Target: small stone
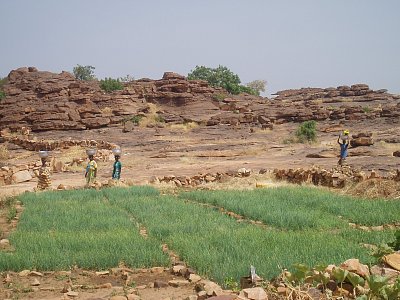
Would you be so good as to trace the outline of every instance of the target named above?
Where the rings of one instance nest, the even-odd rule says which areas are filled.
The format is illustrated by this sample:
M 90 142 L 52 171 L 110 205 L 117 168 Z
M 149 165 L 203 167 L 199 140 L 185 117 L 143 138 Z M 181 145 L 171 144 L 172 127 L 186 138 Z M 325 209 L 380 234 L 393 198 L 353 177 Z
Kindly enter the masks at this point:
M 254 287 L 256 288 L 250 288 L 242 290 L 243 293 L 246 298 L 253 300 L 267 300 L 268 298 L 267 294 L 266 293 L 263 288 L 259 287 Z
M 389 284 L 390 284 L 394 283 L 399 276 L 400 276 L 400 272 L 390 268 L 383 268 L 383 272 L 382 275 L 388 278 L 389 278 Z
M 0 249 L 2 249 L 6 248 L 10 246 L 10 243 L 8 239 L 1 239 L 0 242 Z
M 100 272 L 95 272 L 96 275 L 99 276 L 109 275 L 110 272 L 108 271 L 98 271 Z
M 277 289 L 277 293 L 280 295 L 288 295 L 288 289 L 285 287 L 278 286 Z
M 203 300 L 208 298 L 207 292 L 205 291 L 201 291 L 197 293 L 198 299 L 199 300 Z
M 111 289 L 113 287 L 111 283 L 103 283 L 105 284 L 98 285 L 97 288 L 103 289 L 104 288 Z
M 159 274 L 164 272 L 164 268 L 162 267 L 154 267 L 150 269 L 151 273 Z
M 130 294 L 126 296 L 127 300 L 141 300 L 141 297 L 135 294 Z
M 43 277 L 43 274 L 39 272 L 35 271 L 31 271 L 29 274 L 29 276 L 36 276 Z
M 31 286 L 39 286 L 40 284 L 39 280 L 35 278 L 36 279 L 33 279 L 32 283 L 31 281 Z
M 313 287 L 309 289 L 308 289 L 307 293 L 309 294 L 312 299 L 317 300 L 322 299 L 322 295 L 321 291 Z
M 340 265 L 340 267 L 351 272 L 353 272 L 360 276 L 365 277 L 370 274 L 369 269 L 367 265 L 364 265 L 359 262 L 359 259 L 349 259 Z
M 154 288 L 161 288 L 168 287 L 169 285 L 168 283 L 160 280 L 156 280 L 155 282 L 154 280 Z
M 138 290 L 142 290 L 147 288 L 147 285 L 139 285 L 141 286 L 137 286 L 136 289 Z
M 4 280 L 2 281 L 7 284 L 7 283 L 11 283 L 12 281 L 12 279 L 10 275 L 8 274 L 6 274 L 6 276 Z
M 201 279 L 201 277 L 199 275 L 195 274 L 190 274 L 189 276 L 189 280 L 190 282 L 194 282 L 195 283 L 200 281 Z
M 220 295 L 218 296 L 214 296 L 207 299 L 208 300 L 232 300 L 241 299 L 236 297 L 238 296 L 236 295 Z M 198 300 L 200 300 L 199 298 Z
M 74 298 L 79 296 L 79 293 L 75 291 L 70 291 L 66 293 L 68 295 L 66 296 L 73 297 Z
M 31 271 L 29 270 L 24 270 L 18 273 L 20 277 L 24 277 L 28 276 Z
M 127 297 L 123 296 L 121 296 L 115 295 L 117 296 L 113 296 L 109 299 L 112 300 L 127 300 Z
M 400 253 L 391 253 L 393 254 L 385 255 L 383 258 L 384 262 L 394 269 L 398 271 L 400 271 Z
M 167 283 L 171 286 L 174 287 L 178 287 L 188 285 L 190 282 L 186 280 L 171 280 Z
M 174 267 L 173 265 L 172 272 L 175 274 L 181 274 L 181 271 L 186 270 L 186 267 L 183 265 L 175 265 Z

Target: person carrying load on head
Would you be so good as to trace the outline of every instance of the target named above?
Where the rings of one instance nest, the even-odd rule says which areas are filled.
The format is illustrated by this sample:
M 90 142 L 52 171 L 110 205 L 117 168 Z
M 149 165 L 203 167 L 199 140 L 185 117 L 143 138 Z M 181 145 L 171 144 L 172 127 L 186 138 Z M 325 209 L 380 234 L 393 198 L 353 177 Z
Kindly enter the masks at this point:
M 88 158 L 89 158 L 89 162 L 86 168 L 85 179 L 86 177 L 86 186 L 90 186 L 90 185 L 95 183 L 96 178 L 97 174 L 97 164 L 95 160 L 94 159 L 94 155 L 96 152 L 96 150 L 90 149 L 91 150 L 87 150 Z
M 121 154 L 121 149 L 119 148 L 111 150 L 114 152 L 115 161 L 113 165 L 112 179 L 115 180 L 119 180 L 120 178 L 122 166 L 121 162 L 119 161 Z
M 349 137 L 349 130 L 344 130 L 339 136 L 337 140 L 337 141 L 340 146 L 340 158 L 338 162 L 338 163 L 341 167 L 346 162 L 346 158 L 348 155 Z

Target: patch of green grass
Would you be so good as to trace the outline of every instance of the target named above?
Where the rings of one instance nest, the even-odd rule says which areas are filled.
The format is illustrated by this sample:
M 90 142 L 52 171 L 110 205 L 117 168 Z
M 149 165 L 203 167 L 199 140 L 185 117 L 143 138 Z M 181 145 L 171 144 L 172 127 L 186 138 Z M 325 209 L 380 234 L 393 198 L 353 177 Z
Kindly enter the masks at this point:
M 358 219 L 364 222 L 373 216 L 366 210 L 373 210 L 376 216 L 372 223 L 394 219 L 398 220 L 398 207 L 395 201 L 376 201 L 381 210 L 376 210 L 374 201 L 360 200 L 336 195 L 317 189 L 297 188 L 267 189 L 251 191 L 196 191 L 182 194 L 178 197 L 169 195 L 160 195 L 158 191 L 149 187 L 133 187 L 129 188 L 111 188 L 98 191 L 90 190 L 47 192 L 38 194 L 26 193 L 19 198 L 25 206 L 17 230 L 8 237 L 16 252 L 0 252 L 0 270 L 19 270 L 26 269 L 49 270 L 64 270 L 74 265 L 90 269 L 103 269 L 118 265 L 121 261 L 129 267 L 144 267 L 168 265 L 168 256 L 161 251 L 161 244 L 164 243 L 200 274 L 223 283 L 229 278 L 227 283 L 236 282 L 249 272 L 250 265 L 254 265 L 259 275 L 267 279 L 277 276 L 284 267 L 290 269 L 294 264 L 301 263 L 311 266 L 323 264 L 338 264 L 350 258 L 359 258 L 364 264 L 376 260 L 361 243 L 377 244 L 394 241 L 394 231 L 366 232 L 347 226 L 347 219 Z M 203 202 L 222 206 L 252 219 L 260 220 L 272 226 L 266 229 L 246 222 L 239 223 L 233 218 L 221 213 L 218 208 L 206 207 L 194 202 Z M 142 225 L 146 228 L 148 235 L 146 239 L 139 235 L 139 229 Z M 354 211 L 356 206 L 360 211 Z
M 372 257 L 368 255 L 368 250 L 360 246 L 358 242 L 342 236 L 340 232 L 319 230 L 287 231 L 272 229 L 267 230 L 250 224 L 236 222 L 233 218 L 220 213 L 218 209 L 202 206 L 189 202 L 185 202 L 174 197 L 135 197 L 134 192 L 128 189 L 110 190 L 104 191 L 112 204 L 125 209 L 134 216 L 147 228 L 149 236 L 168 244 L 180 257 L 201 274 L 223 283 L 224 279 L 232 277 L 237 280 L 244 274 L 248 273 L 250 265 L 256 266 L 258 273 L 266 278 L 270 278 L 279 274 L 282 268 L 288 268 L 299 261 L 310 265 L 340 263 L 349 258 L 357 257 L 364 262 L 372 261 Z
M 302 230 L 308 228 L 325 228 L 342 227 L 350 221 L 361 225 L 374 226 L 400 222 L 400 201 L 374 200 L 361 199 L 338 195 L 318 188 L 296 187 L 280 187 L 272 189 L 260 189 L 252 191 L 194 191 L 182 194 L 179 197 L 203 203 L 207 203 L 225 208 L 248 218 L 261 221 L 268 225 L 283 229 L 296 230 Z
M 24 269 L 55 270 L 67 269 L 75 264 L 82 268 L 95 269 L 102 269 L 118 265 L 121 261 L 133 267 L 148 267 L 168 264 L 168 256 L 162 252 L 161 245 L 158 241 L 143 238 L 127 212 L 109 204 L 101 191 L 91 190 L 82 190 L 78 191 L 49 192 L 37 194 L 30 193 L 20 196 L 26 208 L 20 219 L 17 230 L 10 235 L 9 240 L 17 251 L 9 253 L 0 253 L 0 270 L 20 270 Z M 137 188 L 138 195 L 147 191 Z

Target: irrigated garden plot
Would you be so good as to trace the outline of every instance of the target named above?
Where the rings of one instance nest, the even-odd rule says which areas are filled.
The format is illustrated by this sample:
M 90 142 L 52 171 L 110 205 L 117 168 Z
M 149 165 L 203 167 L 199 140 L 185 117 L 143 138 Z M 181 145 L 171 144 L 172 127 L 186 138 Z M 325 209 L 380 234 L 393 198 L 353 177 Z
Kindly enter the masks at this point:
M 162 252 L 161 244 L 165 243 L 187 263 L 200 274 L 221 282 L 230 277 L 237 278 L 247 275 L 250 265 L 254 265 L 259 275 L 268 278 L 278 275 L 282 268 L 289 268 L 295 263 L 302 263 L 314 266 L 318 264 L 338 264 L 349 258 L 359 258 L 364 264 L 372 261 L 369 251 L 361 244 L 376 244 L 393 241 L 394 230 L 373 231 L 369 232 L 349 227 L 349 221 L 371 226 L 399 222 L 400 202 L 362 200 L 343 197 L 316 189 L 294 188 L 281 188 L 270 190 L 240 191 L 199 191 L 183 193 L 179 196 L 161 195 L 155 189 L 148 187 L 115 188 L 98 191 L 91 190 L 56 193 L 28 194 L 21 196 L 25 209 L 16 232 L 9 237 L 16 250 L 12 253 L 0 253 L 0 269 L 20 270 L 24 268 L 51 269 L 61 269 L 75 264 L 85 268 L 101 268 L 114 267 L 121 261 L 133 267 L 168 265 L 168 256 Z M 267 227 L 262 227 L 246 222 L 239 222 L 234 218 L 220 212 L 218 208 L 199 204 L 208 203 L 234 212 L 250 219 L 262 221 Z M 139 225 L 146 227 L 148 235 L 147 239 L 139 235 Z

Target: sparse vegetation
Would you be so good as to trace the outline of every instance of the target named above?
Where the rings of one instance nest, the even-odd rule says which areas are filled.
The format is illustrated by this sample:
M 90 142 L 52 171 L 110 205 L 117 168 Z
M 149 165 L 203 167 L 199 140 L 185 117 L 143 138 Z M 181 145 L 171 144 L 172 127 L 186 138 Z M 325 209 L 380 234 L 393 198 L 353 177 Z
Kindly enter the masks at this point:
M 10 206 L 12 207 L 9 207 L 7 217 L 7 222 L 9 222 L 9 223 L 16 217 L 17 213 L 17 211 L 15 207 L 14 206 Z
M 362 109 L 364 113 L 370 113 L 371 112 L 371 108 L 368 106 L 363 106 Z
M 212 95 L 212 98 L 217 101 L 223 101 L 227 96 L 226 94 L 222 93 L 216 93 Z
M 232 94 L 238 94 L 242 92 L 257 95 L 257 92 L 249 87 L 241 85 L 241 81 L 238 75 L 234 73 L 226 67 L 220 65 L 216 68 L 211 68 L 203 66 L 196 66 L 195 69 L 190 72 L 187 77 L 190 80 L 206 80 L 211 86 L 224 88 L 227 91 Z
M 246 86 L 257 93 L 257 95 L 260 95 L 261 92 L 265 92 L 265 88 L 267 83 L 267 81 L 263 80 L 254 80 L 254 81 L 247 83 Z
M 118 80 L 123 83 L 128 83 L 134 81 L 135 79 L 134 77 L 128 74 L 129 75 L 127 75 L 123 77 L 119 77 Z
M 142 115 L 137 115 L 124 119 L 124 122 L 130 121 L 136 125 L 139 125 L 140 121 L 143 117 Z
M 89 65 L 83 66 L 78 64 L 78 65 L 73 68 L 73 73 L 76 79 L 80 80 L 84 80 L 87 81 L 96 79 L 94 72 L 95 67 Z
M 1 144 L 0 147 L 0 160 L 7 160 L 9 157 L 9 152 L 7 147 L 6 144 Z
M 121 83 L 119 79 L 108 78 L 104 78 L 106 79 L 100 81 L 100 85 L 101 89 L 109 93 L 113 91 L 120 90 L 122 90 L 124 87 L 122 83 Z
M 8 79 L 7 77 L 3 77 L 5 78 L 0 78 L 0 101 L 6 97 L 6 94 L 3 89 L 5 84 L 7 83 Z
M 315 142 L 317 134 L 316 131 L 317 122 L 313 120 L 309 120 L 311 121 L 306 121 L 301 124 L 300 125 L 296 131 L 296 136 L 298 139 L 298 141 L 302 143 L 307 142 Z

